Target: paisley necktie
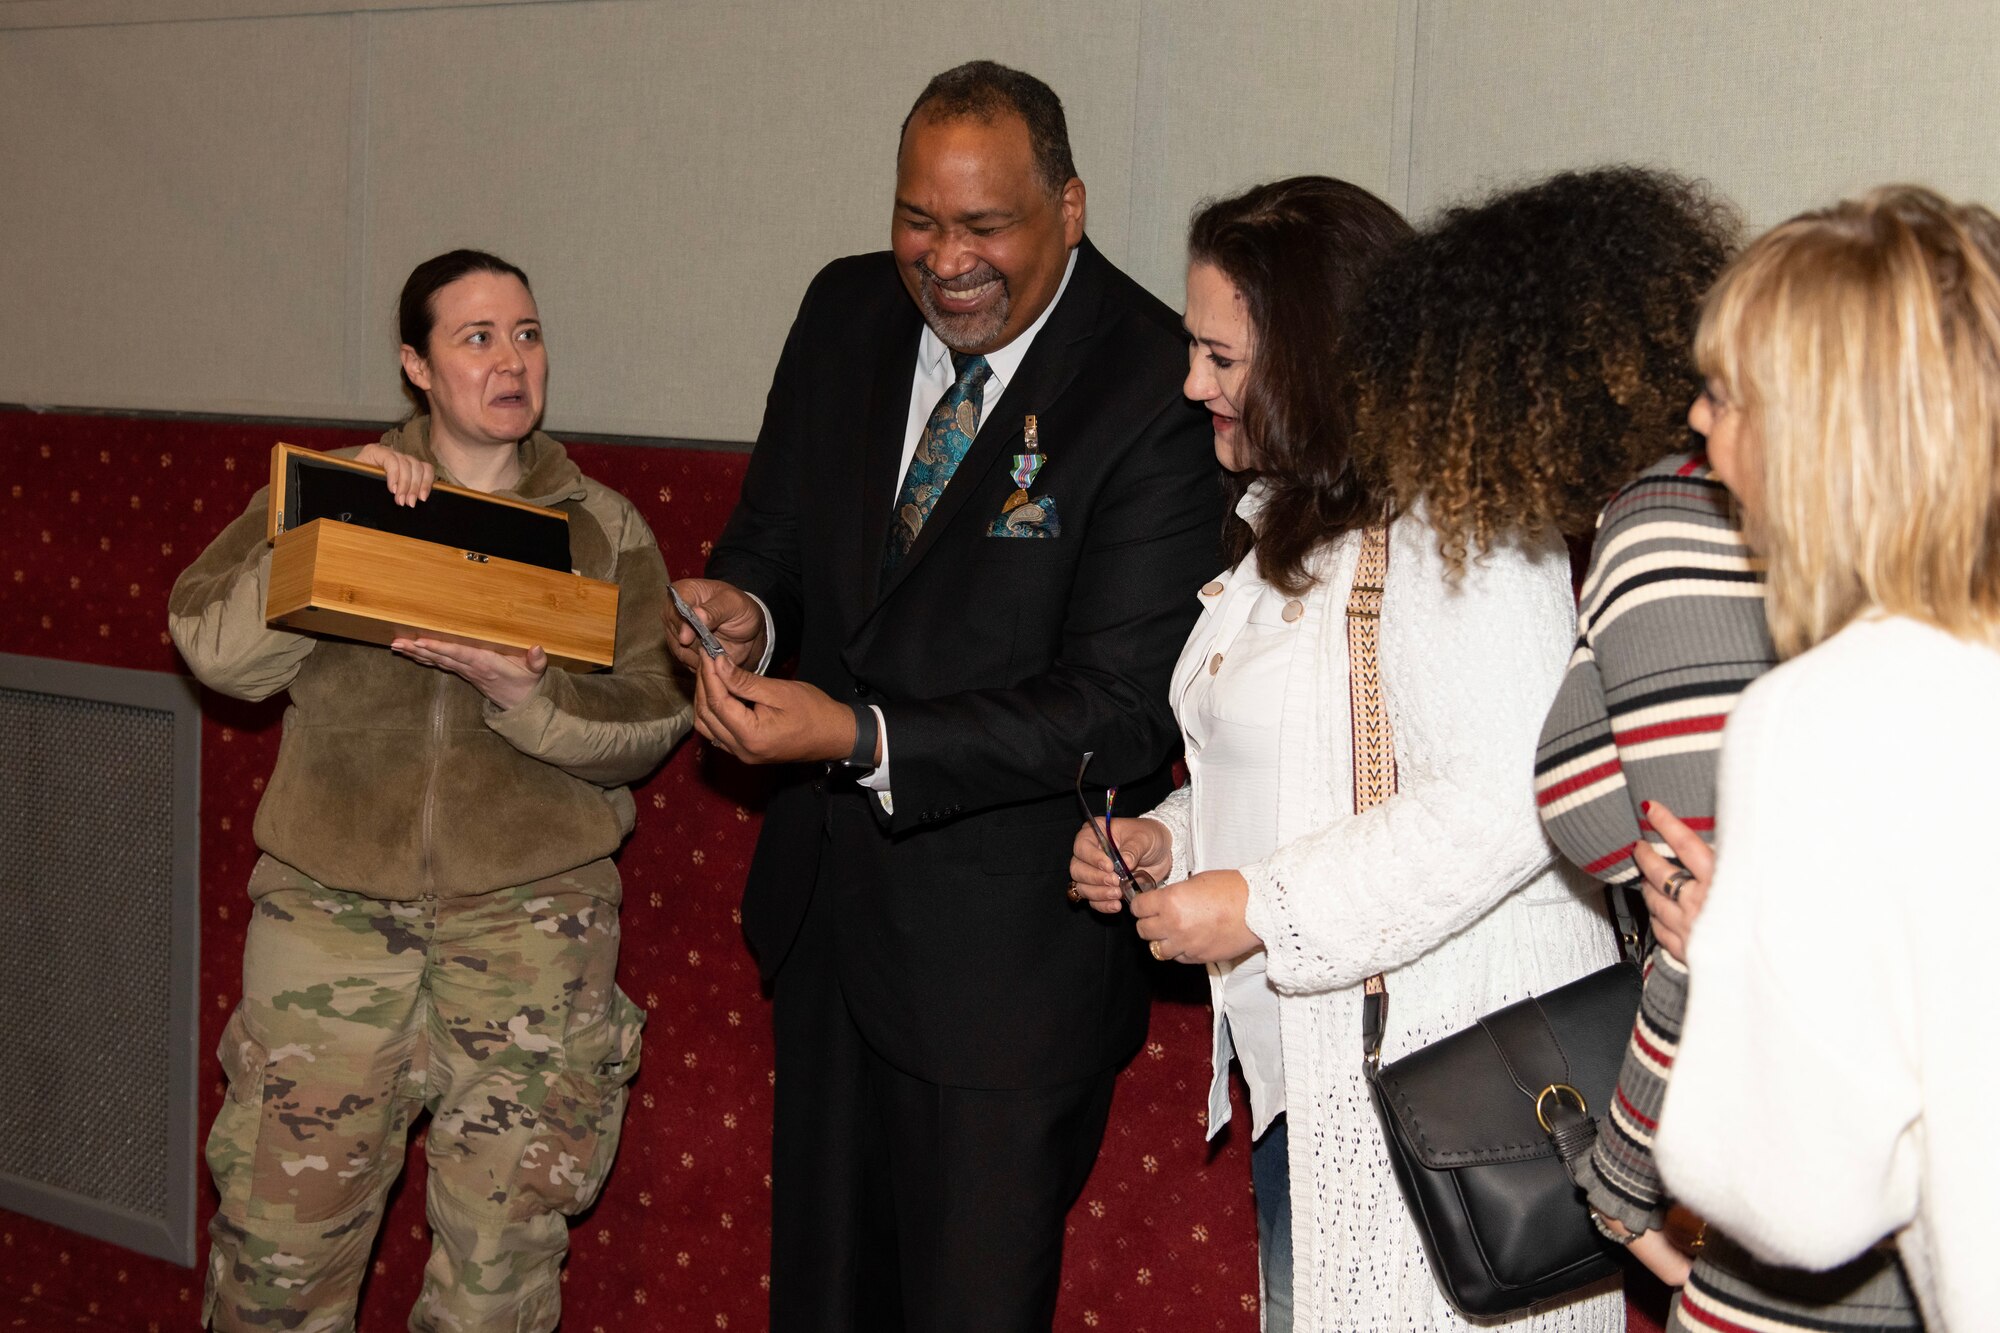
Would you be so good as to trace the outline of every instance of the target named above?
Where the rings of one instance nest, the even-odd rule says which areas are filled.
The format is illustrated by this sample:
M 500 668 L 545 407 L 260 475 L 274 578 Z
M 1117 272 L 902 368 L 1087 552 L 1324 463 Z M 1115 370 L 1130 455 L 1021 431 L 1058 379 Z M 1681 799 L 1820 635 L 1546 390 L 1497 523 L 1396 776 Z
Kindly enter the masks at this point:
M 984 356 L 952 354 L 955 382 L 939 400 L 921 434 L 897 497 L 884 555 L 883 573 L 893 571 L 911 546 L 970 445 L 979 425 L 984 385 L 992 373 Z

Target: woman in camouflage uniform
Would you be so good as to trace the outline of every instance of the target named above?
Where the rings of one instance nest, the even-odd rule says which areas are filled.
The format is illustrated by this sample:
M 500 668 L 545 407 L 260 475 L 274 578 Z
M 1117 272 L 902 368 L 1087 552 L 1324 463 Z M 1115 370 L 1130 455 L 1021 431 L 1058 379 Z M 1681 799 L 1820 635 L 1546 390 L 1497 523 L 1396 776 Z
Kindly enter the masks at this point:
M 175 584 L 169 626 L 185 660 L 207 686 L 242 699 L 291 692 L 277 764 L 258 810 L 243 996 L 218 1050 L 230 1087 L 206 1148 L 221 1203 L 213 1223 L 205 1312 L 212 1328 L 334 1333 L 353 1328 L 359 1287 L 412 1119 L 430 1110 L 428 1215 L 435 1241 L 411 1329 L 547 1331 L 556 1325 L 568 1216 L 593 1201 L 613 1158 L 643 1015 L 615 986 L 620 880 L 610 857 L 635 823 L 631 784 L 654 769 L 689 725 L 689 707 L 671 679 L 662 626 L 666 571 L 650 529 L 626 499 L 583 476 L 558 442 L 537 430 L 548 368 L 538 315 L 524 273 L 492 255 L 458 250 L 420 264 L 403 288 L 400 312 L 404 377 L 418 414 L 350 457 L 383 467 L 398 503 L 422 504 L 436 479 L 565 510 L 576 570 L 620 587 L 615 667 L 573 676 L 533 649 L 524 659 L 448 641 L 399 638 L 391 650 L 267 628 L 263 615 L 270 565 L 263 491 Z

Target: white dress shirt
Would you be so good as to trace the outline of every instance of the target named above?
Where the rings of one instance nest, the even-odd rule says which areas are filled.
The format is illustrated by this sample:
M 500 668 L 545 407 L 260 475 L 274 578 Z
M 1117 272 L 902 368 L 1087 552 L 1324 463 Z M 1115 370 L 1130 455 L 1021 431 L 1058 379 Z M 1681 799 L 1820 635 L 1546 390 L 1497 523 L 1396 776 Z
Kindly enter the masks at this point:
M 913 376 L 903 445 L 891 502 L 899 495 L 922 433 L 939 401 L 957 380 L 951 362 L 951 351 L 927 324 L 921 335 Z M 981 428 L 986 424 L 986 404 L 999 402 L 1039 333 L 1065 294 L 1077 257 L 1072 248 L 1058 290 L 1038 318 L 1010 343 L 985 355 L 991 374 L 980 390 Z M 874 769 L 856 774 L 858 784 L 877 792 L 885 810 L 893 810 L 890 788 L 890 737 L 880 706 L 869 705 L 877 718 L 880 762 Z M 756 669 L 760 675 L 769 667 L 774 643 L 768 607 L 753 597 L 763 613 L 768 647 Z

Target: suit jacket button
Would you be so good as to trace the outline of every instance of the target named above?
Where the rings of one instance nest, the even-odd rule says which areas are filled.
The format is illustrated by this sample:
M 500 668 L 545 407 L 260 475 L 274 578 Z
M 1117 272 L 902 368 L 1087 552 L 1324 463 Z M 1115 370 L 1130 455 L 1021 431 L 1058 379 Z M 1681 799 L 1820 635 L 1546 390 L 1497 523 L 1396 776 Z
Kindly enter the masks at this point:
M 864 683 L 857 681 L 853 687 L 853 692 L 855 696 L 865 698 L 871 693 L 870 688 Z
M 1303 616 L 1305 607 L 1300 599 L 1291 599 L 1284 606 L 1281 614 L 1284 621 L 1289 622 L 1295 622 Z
M 1214 675 L 1218 673 L 1224 659 L 1224 655 L 1219 652 L 1214 654 L 1208 666 L 1209 674 Z

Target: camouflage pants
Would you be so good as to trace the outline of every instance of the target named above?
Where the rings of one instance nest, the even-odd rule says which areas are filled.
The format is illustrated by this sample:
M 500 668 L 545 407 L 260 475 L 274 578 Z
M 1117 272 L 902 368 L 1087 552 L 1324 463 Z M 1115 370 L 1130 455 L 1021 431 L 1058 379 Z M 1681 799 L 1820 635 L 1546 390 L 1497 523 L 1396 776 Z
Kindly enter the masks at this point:
M 546 882 L 471 898 L 393 903 L 318 887 L 275 891 L 257 901 L 245 950 L 245 992 L 218 1049 L 230 1088 L 205 1150 L 222 1203 L 212 1225 L 205 1314 L 215 1329 L 336 1333 L 353 1330 L 357 1299 L 388 1188 L 400 1171 L 409 1124 L 429 1109 L 427 1213 L 434 1243 L 409 1328 L 420 1333 L 545 1333 L 557 1324 L 568 1215 L 592 1203 L 615 1155 L 629 1078 L 636 1072 L 642 1014 L 613 983 L 619 937 L 616 906 L 580 893 L 551 893 Z

